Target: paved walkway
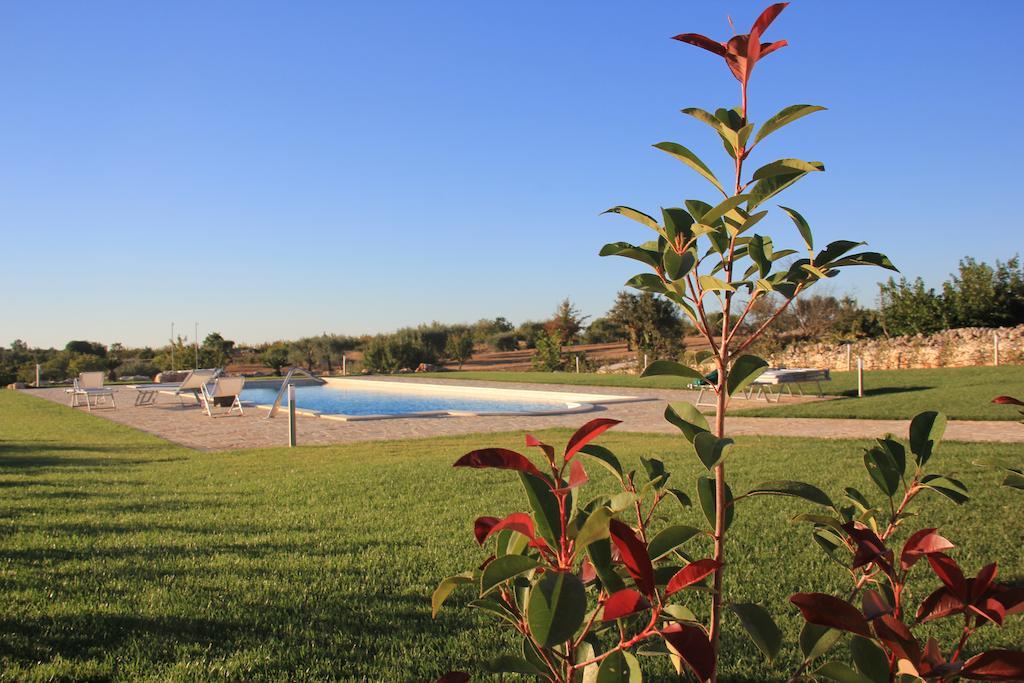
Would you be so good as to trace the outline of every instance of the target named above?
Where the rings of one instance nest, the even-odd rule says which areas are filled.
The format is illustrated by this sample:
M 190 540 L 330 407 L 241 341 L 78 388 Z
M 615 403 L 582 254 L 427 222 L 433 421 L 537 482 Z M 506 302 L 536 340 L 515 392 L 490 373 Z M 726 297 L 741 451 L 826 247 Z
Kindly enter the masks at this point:
M 591 387 L 437 379 L 389 378 L 389 381 L 442 383 L 472 386 L 487 386 L 569 392 L 580 394 L 612 394 L 632 396 L 645 400 L 600 406 L 594 412 L 548 416 L 494 416 L 401 418 L 369 421 L 342 422 L 303 416 L 296 418 L 299 444 L 327 444 L 377 440 L 419 438 L 472 433 L 537 430 L 552 427 L 577 427 L 593 417 L 608 417 L 624 421 L 616 431 L 655 433 L 679 433 L 662 418 L 666 402 L 695 402 L 696 392 L 649 389 Z M 194 407 L 181 409 L 176 399 L 166 395 L 156 406 L 134 407 L 135 390 L 115 387 L 118 408 L 93 410 L 93 414 L 146 431 L 176 443 L 202 450 L 223 450 L 287 445 L 287 416 L 282 412 L 275 419 L 265 420 L 266 409 L 249 409 L 244 416 L 210 418 Z M 908 420 L 875 420 L 730 417 L 728 424 L 729 435 L 757 435 L 826 438 L 871 438 L 890 433 L 906 437 Z M 1024 426 L 1014 422 L 988 421 L 950 421 L 944 438 L 959 441 L 1024 443 Z M 62 388 L 26 390 L 31 395 L 66 404 L 68 399 Z M 748 400 L 734 400 L 733 407 L 740 410 L 751 405 Z M 783 401 L 800 401 L 813 399 L 786 397 Z

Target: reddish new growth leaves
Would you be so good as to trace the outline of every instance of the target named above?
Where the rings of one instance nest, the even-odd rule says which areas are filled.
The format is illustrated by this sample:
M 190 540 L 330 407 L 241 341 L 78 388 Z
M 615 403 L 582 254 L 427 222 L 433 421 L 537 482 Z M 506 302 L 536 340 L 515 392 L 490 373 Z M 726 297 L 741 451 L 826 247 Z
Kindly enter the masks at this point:
M 788 44 L 786 40 L 781 40 L 771 43 L 761 43 L 761 35 L 789 3 L 777 3 L 765 9 L 755 22 L 749 34 L 737 35 L 724 43 L 718 42 L 700 34 L 690 33 L 676 35 L 674 39 L 699 47 L 723 57 L 735 77 L 742 85 L 745 91 L 755 64 L 762 58 Z
M 537 467 L 524 456 L 514 451 L 500 448 L 491 448 L 469 452 L 454 463 L 453 467 L 491 468 L 516 470 L 537 476 L 542 476 Z
M 966 579 L 956 562 L 951 558 L 940 553 L 928 557 L 932 569 L 944 585 L 934 591 L 923 600 L 915 616 L 919 622 L 926 622 L 956 614 L 962 614 L 975 617 L 976 627 L 988 621 L 1001 626 L 1007 615 L 1024 611 L 1024 590 L 1006 587 L 995 582 L 998 570 L 994 563 L 984 566 L 973 579 Z
M 643 593 L 648 596 L 654 595 L 655 587 L 653 567 L 645 544 L 640 540 L 629 526 L 615 519 L 611 519 L 609 527 L 609 534 L 618 551 L 627 570 Z
M 650 608 L 650 604 L 644 596 L 635 590 L 627 588 L 616 592 L 609 596 L 605 603 L 602 619 L 604 621 L 612 621 Z
M 569 462 L 577 452 L 593 439 L 609 429 L 620 423 L 622 421 L 606 418 L 597 418 L 587 423 L 575 432 L 569 440 L 564 453 L 564 462 Z
M 702 580 L 722 566 L 721 562 L 711 559 L 702 559 L 691 563 L 675 574 L 668 582 L 665 593 L 666 597 L 677 592 Z
M 862 614 L 854 607 L 845 601 L 830 595 L 819 593 L 798 593 L 790 596 L 790 601 L 799 608 L 806 621 L 814 624 L 851 632 L 867 638 L 872 637 L 867 622 Z

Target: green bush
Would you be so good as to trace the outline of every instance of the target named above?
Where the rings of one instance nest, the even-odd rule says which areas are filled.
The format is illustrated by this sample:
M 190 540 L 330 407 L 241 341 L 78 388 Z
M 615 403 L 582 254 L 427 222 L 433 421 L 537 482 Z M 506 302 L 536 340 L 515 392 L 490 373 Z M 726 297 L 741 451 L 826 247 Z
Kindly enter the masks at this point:
M 139 359 L 124 362 L 116 368 L 116 374 L 119 378 L 133 376 L 146 376 L 152 378 L 161 370 L 150 361 Z
M 536 338 L 536 350 L 532 357 L 532 364 L 535 370 L 546 372 L 553 372 L 563 370 L 566 366 L 566 358 L 562 351 L 562 340 L 559 333 L 544 333 Z
M 518 338 L 515 332 L 502 332 L 490 336 L 487 341 L 488 347 L 492 350 L 498 352 L 514 351 L 518 349 Z

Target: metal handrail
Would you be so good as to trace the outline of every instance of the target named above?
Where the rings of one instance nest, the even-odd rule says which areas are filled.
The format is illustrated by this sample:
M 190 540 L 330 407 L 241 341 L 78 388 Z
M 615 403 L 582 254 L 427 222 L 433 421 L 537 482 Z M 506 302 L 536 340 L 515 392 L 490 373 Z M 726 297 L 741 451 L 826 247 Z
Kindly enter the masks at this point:
M 265 419 L 269 419 L 274 417 L 278 411 L 282 400 L 287 391 L 287 387 L 292 383 L 292 379 L 295 374 L 301 374 L 320 384 L 326 384 L 326 381 L 313 375 L 305 369 L 298 367 L 292 367 L 288 372 L 285 377 L 272 405 Z

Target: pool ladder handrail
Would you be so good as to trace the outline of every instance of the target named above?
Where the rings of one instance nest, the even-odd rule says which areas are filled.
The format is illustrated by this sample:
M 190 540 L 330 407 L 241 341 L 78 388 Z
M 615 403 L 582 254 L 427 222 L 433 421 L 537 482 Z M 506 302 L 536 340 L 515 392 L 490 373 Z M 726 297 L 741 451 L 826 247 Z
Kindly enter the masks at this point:
M 297 374 L 303 375 L 321 385 L 326 384 L 326 380 L 315 376 L 308 371 L 300 367 L 291 367 L 284 379 L 272 405 L 265 419 L 273 418 L 279 410 L 281 402 L 287 391 L 287 387 L 293 382 L 293 377 Z

